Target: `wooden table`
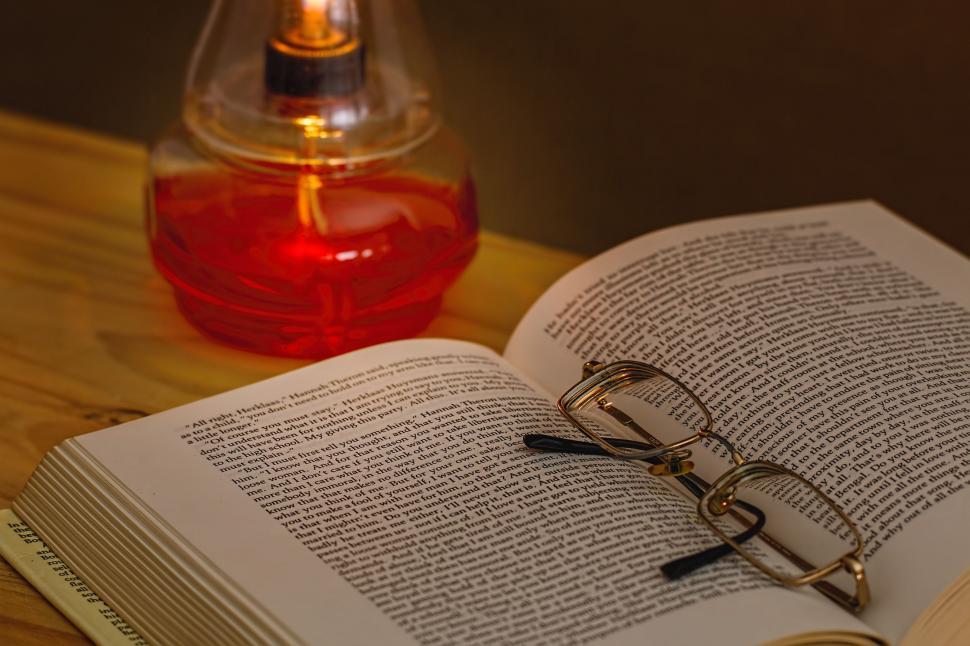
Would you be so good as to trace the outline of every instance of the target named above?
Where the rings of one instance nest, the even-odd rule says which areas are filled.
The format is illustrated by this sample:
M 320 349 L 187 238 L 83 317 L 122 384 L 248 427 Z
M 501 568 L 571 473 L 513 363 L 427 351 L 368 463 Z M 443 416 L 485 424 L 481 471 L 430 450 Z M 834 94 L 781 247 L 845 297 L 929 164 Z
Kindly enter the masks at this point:
M 151 267 L 143 227 L 143 188 L 147 153 L 142 146 L 0 112 L 0 475 L 0 508 L 7 508 L 45 452 L 67 437 L 100 429 L 141 414 L 159 411 L 296 368 L 304 362 L 243 353 L 207 340 L 179 316 L 167 285 Z M 558 277 L 581 261 L 579 256 L 485 232 L 479 252 L 469 270 L 447 294 L 443 310 L 425 334 L 473 340 L 500 351 L 517 321 L 538 295 Z M 0 559 L 0 641 L 4 643 L 42 644 L 84 642 L 84 637 Z

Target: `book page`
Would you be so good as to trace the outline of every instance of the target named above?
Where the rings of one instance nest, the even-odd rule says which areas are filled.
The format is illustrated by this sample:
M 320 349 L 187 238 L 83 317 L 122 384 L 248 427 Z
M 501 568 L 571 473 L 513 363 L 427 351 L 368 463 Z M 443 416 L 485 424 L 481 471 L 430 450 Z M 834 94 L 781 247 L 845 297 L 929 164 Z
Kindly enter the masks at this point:
M 197 552 L 302 641 L 313 643 L 500 643 L 577 642 L 642 643 L 645 635 L 671 643 L 717 642 L 747 644 L 829 626 L 864 634 L 867 629 L 852 617 L 806 594 L 780 589 L 731 556 L 680 582 L 663 581 L 658 564 L 712 543 L 710 535 L 694 520 L 692 506 L 632 464 L 602 458 L 531 453 L 520 439 L 527 432 L 568 433 L 549 397 L 489 349 L 461 342 L 422 340 L 390 344 L 353 353 L 195 404 L 78 438 L 75 443 L 117 477 L 187 550 Z M 723 617 L 716 622 L 696 622 L 700 615 Z
M 584 360 L 634 359 L 652 363 L 682 379 L 708 404 L 720 432 L 732 440 L 746 458 L 776 461 L 807 477 L 836 500 L 863 530 L 873 602 L 862 618 L 895 640 L 947 584 L 970 565 L 966 541 L 970 522 L 970 352 L 970 262 L 874 203 L 856 203 L 757 215 L 724 218 L 672 228 L 635 239 L 584 264 L 552 287 L 525 317 L 509 343 L 505 356 L 551 392 L 561 392 L 577 381 Z

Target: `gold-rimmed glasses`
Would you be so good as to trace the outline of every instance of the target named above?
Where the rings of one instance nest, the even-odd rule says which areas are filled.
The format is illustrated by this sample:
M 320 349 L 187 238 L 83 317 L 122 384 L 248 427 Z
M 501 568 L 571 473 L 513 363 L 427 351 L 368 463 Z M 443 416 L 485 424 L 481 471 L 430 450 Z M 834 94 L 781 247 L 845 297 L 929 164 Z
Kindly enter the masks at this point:
M 616 458 L 647 461 L 652 475 L 671 477 L 697 499 L 697 513 L 723 544 L 664 564 L 660 569 L 670 578 L 677 578 L 735 551 L 769 577 L 789 586 L 811 585 L 848 611 L 859 612 L 867 605 L 870 596 L 862 558 L 864 543 L 860 531 L 836 503 L 806 479 L 781 465 L 765 461 L 746 461 L 728 439 L 715 432 L 712 415 L 698 396 L 680 381 L 653 365 L 635 361 L 619 361 L 611 363 L 589 362 L 583 367 L 583 379 L 565 392 L 558 402 L 559 411 L 592 442 L 583 442 L 537 434 L 524 437 L 527 446 L 548 451 L 608 455 Z M 711 484 L 696 474 L 689 447 L 703 440 L 714 440 L 732 465 Z M 854 590 L 849 593 L 828 579 L 845 571 Z

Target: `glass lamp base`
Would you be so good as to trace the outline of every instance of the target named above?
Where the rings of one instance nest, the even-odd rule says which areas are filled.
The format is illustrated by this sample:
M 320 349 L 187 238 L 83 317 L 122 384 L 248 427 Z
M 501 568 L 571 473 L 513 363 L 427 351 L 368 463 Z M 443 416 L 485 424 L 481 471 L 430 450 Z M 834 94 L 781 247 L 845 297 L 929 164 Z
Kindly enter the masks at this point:
M 295 318 L 278 316 L 270 312 L 249 312 L 243 317 L 230 306 L 195 297 L 189 292 L 175 288 L 175 296 L 178 307 L 188 321 L 207 336 L 217 341 L 239 348 L 260 353 L 301 358 L 319 358 L 332 356 L 379 343 L 415 336 L 428 326 L 440 309 L 441 298 L 437 297 L 425 302 L 411 304 L 369 319 L 359 319 L 348 325 L 328 325 L 318 318 L 310 317 Z

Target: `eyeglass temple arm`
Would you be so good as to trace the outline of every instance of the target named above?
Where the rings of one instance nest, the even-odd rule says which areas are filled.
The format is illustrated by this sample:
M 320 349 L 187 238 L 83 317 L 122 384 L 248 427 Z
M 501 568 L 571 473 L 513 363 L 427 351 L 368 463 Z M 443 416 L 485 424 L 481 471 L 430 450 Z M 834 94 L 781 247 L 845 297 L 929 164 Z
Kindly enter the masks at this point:
M 722 543 L 711 548 L 669 561 L 660 566 L 661 571 L 669 580 L 677 580 L 708 564 L 712 563 L 725 556 L 735 553 L 735 549 L 727 543 Z M 757 535 L 763 528 L 766 522 L 766 516 L 759 508 L 744 501 L 738 500 L 732 505 L 748 511 L 754 518 L 754 522 L 744 521 L 748 528 L 734 536 L 733 540 L 738 544 L 742 544 Z M 731 514 L 736 517 L 736 513 Z
M 660 566 L 661 571 L 668 579 L 676 580 L 702 567 L 734 552 L 734 548 L 726 542 L 712 547 L 671 561 Z M 595 455 L 609 455 L 603 448 L 593 443 L 566 439 L 542 434 L 528 434 L 522 437 L 526 447 L 545 451 Z M 766 521 L 764 513 L 758 508 L 743 501 L 736 501 L 735 505 L 752 514 L 755 518 L 754 522 L 745 520 L 744 524 L 748 525 L 747 529 L 735 536 L 734 541 L 739 544 L 746 542 L 759 533 Z M 705 481 L 693 474 L 673 476 L 699 500 L 710 486 Z M 646 445 L 640 442 L 611 438 L 603 438 L 612 445 L 621 448 L 643 449 Z M 663 460 L 657 457 L 644 459 L 653 464 L 660 464 Z

